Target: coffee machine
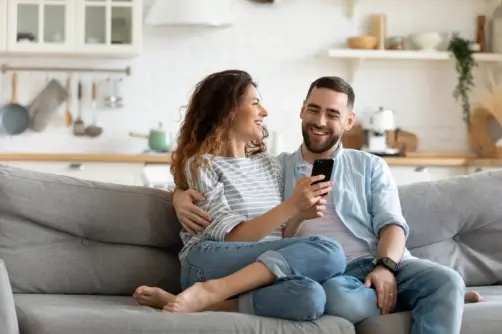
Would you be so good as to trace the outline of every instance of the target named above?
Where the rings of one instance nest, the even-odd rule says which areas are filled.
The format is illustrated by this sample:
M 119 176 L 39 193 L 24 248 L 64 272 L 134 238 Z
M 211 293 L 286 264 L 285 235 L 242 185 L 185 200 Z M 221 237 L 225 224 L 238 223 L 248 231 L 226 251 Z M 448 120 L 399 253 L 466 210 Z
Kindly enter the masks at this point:
M 363 113 L 362 126 L 365 131 L 365 144 L 361 150 L 380 156 L 398 156 L 402 154 L 399 149 L 391 148 L 387 146 L 387 132 L 396 130 L 394 114 L 393 110 L 385 109 L 381 106 L 377 110 L 367 111 Z

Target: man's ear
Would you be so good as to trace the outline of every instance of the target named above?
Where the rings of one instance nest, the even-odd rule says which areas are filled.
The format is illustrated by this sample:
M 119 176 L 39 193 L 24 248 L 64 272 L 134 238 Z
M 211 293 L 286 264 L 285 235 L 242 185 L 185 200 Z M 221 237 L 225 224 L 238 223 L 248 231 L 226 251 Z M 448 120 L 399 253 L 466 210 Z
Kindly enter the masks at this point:
M 356 115 L 354 111 L 350 111 L 345 126 L 345 131 L 348 131 L 353 127 L 355 123 Z
M 300 118 L 302 118 L 305 107 L 305 102 L 304 100 L 301 108 L 300 111 Z

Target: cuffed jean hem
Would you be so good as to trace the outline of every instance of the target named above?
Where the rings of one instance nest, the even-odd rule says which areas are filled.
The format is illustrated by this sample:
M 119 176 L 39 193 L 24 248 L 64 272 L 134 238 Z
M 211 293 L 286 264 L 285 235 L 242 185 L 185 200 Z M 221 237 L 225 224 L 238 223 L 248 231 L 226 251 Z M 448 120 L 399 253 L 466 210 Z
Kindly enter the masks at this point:
M 253 293 L 252 291 L 240 295 L 238 298 L 238 311 L 239 313 L 248 314 L 255 314 L 254 310 L 253 301 Z
M 269 250 L 260 255 L 257 260 L 265 265 L 276 277 L 278 279 L 286 277 L 293 275 L 293 272 L 289 264 L 285 258 L 278 252 L 273 250 Z

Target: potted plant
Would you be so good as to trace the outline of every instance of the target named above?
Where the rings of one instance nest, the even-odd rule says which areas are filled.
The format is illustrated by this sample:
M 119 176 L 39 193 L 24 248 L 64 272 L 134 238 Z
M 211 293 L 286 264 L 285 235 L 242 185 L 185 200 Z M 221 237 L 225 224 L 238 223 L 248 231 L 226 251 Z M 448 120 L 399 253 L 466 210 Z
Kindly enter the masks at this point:
M 470 128 L 470 114 L 471 108 L 469 98 L 469 92 L 474 86 L 474 80 L 472 72 L 473 68 L 479 66 L 474 58 L 475 50 L 473 42 L 459 36 L 458 33 L 454 33 L 448 45 L 448 51 L 452 54 L 456 61 L 456 66 L 455 66 L 458 76 L 458 82 L 453 92 L 453 96 L 458 102 L 460 99 L 463 115 L 463 119 L 469 130 Z

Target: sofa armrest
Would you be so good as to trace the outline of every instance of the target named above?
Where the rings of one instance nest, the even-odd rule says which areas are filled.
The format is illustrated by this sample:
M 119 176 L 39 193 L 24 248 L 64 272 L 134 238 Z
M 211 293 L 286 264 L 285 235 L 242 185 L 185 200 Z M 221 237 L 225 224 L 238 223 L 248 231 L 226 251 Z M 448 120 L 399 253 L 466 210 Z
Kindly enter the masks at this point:
M 0 262 L 0 333 L 5 334 L 19 334 L 19 330 L 15 307 L 13 295 L 5 264 L 1 259 Z

